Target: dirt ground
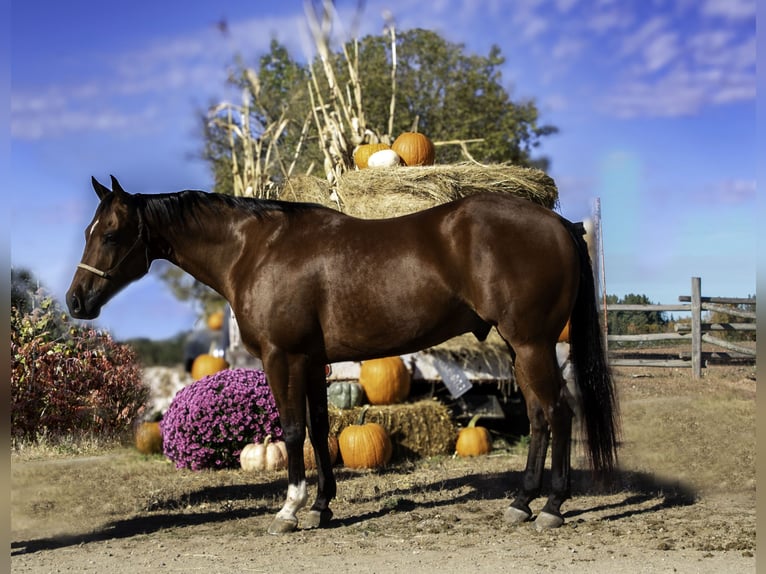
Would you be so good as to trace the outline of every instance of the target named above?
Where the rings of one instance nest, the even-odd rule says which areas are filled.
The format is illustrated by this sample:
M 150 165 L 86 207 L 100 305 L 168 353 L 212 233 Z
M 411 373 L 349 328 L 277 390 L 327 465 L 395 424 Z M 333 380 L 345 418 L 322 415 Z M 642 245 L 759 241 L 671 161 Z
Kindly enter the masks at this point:
M 38 457 L 17 453 L 12 456 L 12 525 L 11 564 L 14 572 L 108 572 L 116 574 L 153 571 L 223 573 L 335 573 L 353 570 L 368 573 L 494 572 L 739 573 L 755 571 L 756 515 L 755 368 L 743 366 L 706 368 L 703 381 L 692 381 L 689 370 L 623 368 L 616 371 L 623 421 L 620 471 L 613 486 L 594 486 L 575 448 L 572 499 L 564 505 L 566 524 L 558 530 L 538 532 L 531 523 L 513 527 L 503 522 L 502 515 L 520 481 L 525 458 L 519 450 L 507 449 L 473 459 L 440 458 L 396 464 L 380 472 L 357 472 L 338 467 L 339 495 L 333 506 L 335 516 L 329 528 L 274 537 L 264 531 L 285 496 L 286 478 L 284 471 L 252 476 L 237 470 L 195 473 L 176 470 L 160 457 L 144 457 L 127 448 L 88 457 Z M 533 507 L 536 512 L 545 503 L 541 498 Z

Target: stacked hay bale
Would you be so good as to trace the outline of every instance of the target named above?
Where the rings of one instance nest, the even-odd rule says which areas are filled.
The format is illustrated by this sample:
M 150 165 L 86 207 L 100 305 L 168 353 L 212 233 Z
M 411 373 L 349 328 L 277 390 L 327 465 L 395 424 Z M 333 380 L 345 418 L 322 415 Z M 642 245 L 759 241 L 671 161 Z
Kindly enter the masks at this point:
M 454 452 L 457 430 L 447 406 L 435 400 L 419 400 L 421 401 L 390 405 L 368 406 L 365 420 L 381 424 L 387 431 L 391 439 L 393 449 L 392 460 L 400 460 L 443 455 L 450 455 Z M 359 406 L 349 409 L 330 408 L 330 433 L 338 436 L 345 427 L 356 423 L 363 407 Z
M 485 192 L 511 193 L 552 209 L 558 205 L 558 191 L 552 178 L 540 170 L 508 164 L 484 165 L 466 162 L 456 164 L 410 167 L 393 167 L 382 169 L 366 169 L 346 172 L 340 177 L 334 191 L 326 180 L 310 176 L 298 176 L 288 179 L 282 186 L 279 197 L 284 200 L 316 203 L 340 210 L 355 217 L 373 219 L 393 217 L 411 213 L 464 197 Z

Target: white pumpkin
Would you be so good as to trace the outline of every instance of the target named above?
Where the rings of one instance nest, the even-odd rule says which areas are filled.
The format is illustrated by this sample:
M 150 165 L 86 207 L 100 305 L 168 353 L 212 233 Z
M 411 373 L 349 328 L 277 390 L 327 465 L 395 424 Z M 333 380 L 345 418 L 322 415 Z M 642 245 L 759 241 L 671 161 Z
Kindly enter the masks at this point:
M 401 157 L 396 152 L 391 149 L 383 149 L 374 153 L 367 159 L 367 168 L 393 167 L 401 164 Z
M 267 436 L 262 443 L 255 443 L 246 445 L 242 450 L 240 454 L 240 460 L 241 468 L 246 471 L 253 472 L 268 470 L 281 470 L 287 467 L 287 455 L 286 446 L 284 441 L 276 441 L 272 442 L 271 437 Z

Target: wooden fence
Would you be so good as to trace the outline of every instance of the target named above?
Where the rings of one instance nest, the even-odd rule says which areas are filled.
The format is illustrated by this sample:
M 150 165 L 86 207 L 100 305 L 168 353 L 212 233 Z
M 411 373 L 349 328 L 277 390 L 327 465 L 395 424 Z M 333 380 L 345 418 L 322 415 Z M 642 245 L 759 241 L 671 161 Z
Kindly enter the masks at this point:
M 679 305 L 639 305 L 619 304 L 607 305 L 606 312 L 681 312 L 690 313 L 691 319 L 689 324 L 677 324 L 675 332 L 631 335 L 607 335 L 607 345 L 611 342 L 685 341 L 690 343 L 691 351 L 688 357 L 682 355 L 677 358 L 663 357 L 642 358 L 638 357 L 623 358 L 611 357 L 610 364 L 617 366 L 675 367 L 690 367 L 694 378 L 700 378 L 705 361 L 710 359 L 729 360 L 756 357 L 756 348 L 743 346 L 715 337 L 714 332 L 756 331 L 756 302 L 755 298 L 701 297 L 701 278 L 693 277 L 691 281 L 691 296 L 679 296 Z M 740 323 L 702 323 L 703 311 L 717 312 L 753 321 Z M 724 349 L 721 353 L 702 353 L 702 341 Z M 752 308 L 746 311 L 738 307 L 746 304 Z

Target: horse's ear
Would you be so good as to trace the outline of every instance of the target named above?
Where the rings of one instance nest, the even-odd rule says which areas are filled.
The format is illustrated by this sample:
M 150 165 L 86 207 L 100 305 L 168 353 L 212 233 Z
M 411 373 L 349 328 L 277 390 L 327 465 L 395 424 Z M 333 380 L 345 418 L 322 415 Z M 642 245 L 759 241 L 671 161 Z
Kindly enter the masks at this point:
M 99 182 L 92 175 L 92 185 L 96 193 L 100 200 L 103 200 L 111 191 Z
M 111 175 L 110 175 L 112 186 L 112 191 L 119 195 L 122 194 L 127 195 L 127 192 L 123 189 L 118 181 L 115 176 Z

